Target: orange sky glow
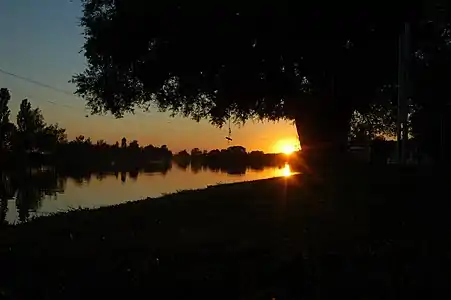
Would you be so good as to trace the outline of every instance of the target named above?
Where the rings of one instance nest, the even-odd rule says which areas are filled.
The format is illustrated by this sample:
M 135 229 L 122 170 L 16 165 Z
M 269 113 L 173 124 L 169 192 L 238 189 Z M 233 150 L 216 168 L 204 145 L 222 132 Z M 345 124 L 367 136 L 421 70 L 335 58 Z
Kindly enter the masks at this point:
M 228 124 L 222 128 L 214 127 L 205 120 L 198 123 L 189 119 L 178 117 L 170 117 L 168 113 L 163 113 L 155 111 L 145 112 L 139 111 L 134 115 L 127 115 L 121 119 L 116 119 L 110 115 L 104 116 L 91 115 L 84 109 L 84 100 L 68 95 L 62 95 L 51 90 L 28 83 L 21 82 L 13 78 L 0 74 L 1 87 L 8 87 L 12 95 L 10 103 L 11 115 L 10 120 L 15 121 L 20 102 L 24 97 L 29 99 L 33 107 L 40 107 L 47 123 L 57 123 L 67 129 L 69 139 L 73 139 L 79 135 L 90 137 L 94 142 L 101 139 L 105 140 L 109 143 L 114 143 L 124 137 L 129 141 L 136 139 L 142 145 L 152 144 L 158 146 L 165 144 L 173 151 L 190 150 L 195 147 L 207 150 L 227 148 L 228 146 L 239 145 L 244 146 L 248 151 L 259 150 L 269 153 L 282 152 L 288 147 L 292 147 L 297 150 L 299 146 L 296 129 L 292 122 L 287 121 L 273 122 L 259 122 L 249 121 L 243 126 L 232 125 L 232 143 L 225 140 L 228 135 Z
M 155 111 L 145 112 L 139 111 L 134 115 L 127 115 L 121 119 L 116 119 L 110 115 L 105 116 L 91 115 L 84 109 L 84 100 L 68 95 L 62 95 L 51 90 L 28 83 L 19 81 L 0 74 L 1 85 L 9 88 L 12 95 L 10 103 L 11 114 L 10 121 L 15 121 L 20 102 L 23 98 L 28 98 L 33 106 L 41 109 L 47 123 L 56 123 L 67 129 L 69 139 L 73 139 L 79 135 L 90 137 L 94 142 L 101 139 L 105 140 L 109 143 L 114 143 L 124 137 L 129 141 L 136 139 L 143 146 L 150 144 L 157 146 L 166 145 L 174 152 L 191 149 L 197 147 L 203 150 L 221 149 L 236 145 L 244 146 L 248 151 L 259 150 L 269 153 L 282 152 L 288 147 L 299 148 L 296 129 L 292 122 L 287 121 L 273 122 L 257 122 L 249 121 L 243 126 L 232 125 L 232 143 L 225 140 L 228 135 L 228 125 L 221 128 L 214 127 L 205 120 L 198 123 L 189 119 L 178 117 L 170 117 L 168 113 L 163 113 Z

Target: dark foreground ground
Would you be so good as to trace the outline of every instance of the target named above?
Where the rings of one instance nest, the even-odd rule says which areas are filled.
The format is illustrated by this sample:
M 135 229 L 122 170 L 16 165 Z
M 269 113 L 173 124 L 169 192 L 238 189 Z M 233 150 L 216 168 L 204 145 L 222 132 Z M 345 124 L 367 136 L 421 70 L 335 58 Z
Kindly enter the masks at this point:
M 402 170 L 386 168 L 300 176 L 214 187 L 199 191 L 189 191 L 163 197 L 92 211 L 78 211 L 36 220 L 26 224 L 0 230 L 0 297 L 14 299 L 76 299 L 100 297 L 104 299 L 115 297 L 158 299 L 314 299 L 334 298 L 385 299 L 446 297 L 451 284 L 451 214 L 449 177 L 435 170 Z

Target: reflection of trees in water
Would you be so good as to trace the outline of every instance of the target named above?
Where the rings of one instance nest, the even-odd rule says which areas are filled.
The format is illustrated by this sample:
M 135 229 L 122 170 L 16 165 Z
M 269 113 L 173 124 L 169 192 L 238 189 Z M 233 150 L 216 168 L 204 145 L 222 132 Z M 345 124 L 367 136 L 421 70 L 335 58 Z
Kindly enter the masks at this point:
M 178 168 L 184 171 L 186 171 L 190 164 L 189 160 L 175 160 L 175 163 Z
M 90 184 L 89 183 L 91 180 L 91 176 L 92 176 L 91 172 L 71 172 L 70 175 L 65 173 L 64 175 L 60 175 L 60 176 L 65 178 L 70 177 L 77 186 L 82 186 L 86 183 Z
M 200 164 L 195 163 L 191 163 L 191 172 L 195 174 L 199 173 L 202 169 L 202 165 Z
M 191 165 L 191 168 L 195 174 L 201 170 L 204 171 L 208 170 L 212 172 L 219 173 L 219 172 L 224 173 L 226 173 L 230 175 L 243 175 L 245 174 L 248 167 L 244 164 L 233 164 L 223 165 L 211 163 L 212 164 L 202 165 L 201 167 L 197 166 L 194 164 Z M 193 166 L 195 166 L 196 171 L 194 171 Z
M 27 184 L 18 189 L 16 196 L 16 205 L 20 221 L 23 222 L 27 220 L 30 212 L 36 212 L 41 205 L 41 200 L 42 202 L 43 195 L 40 190 L 37 189 L 33 186 Z
M 208 166 L 208 170 L 210 170 L 212 172 L 219 173 L 221 171 L 220 168 L 212 166 Z
M 2 172 L 0 174 L 0 225 L 5 224 L 6 220 L 6 216 L 8 208 L 8 200 L 12 198 L 14 195 L 14 190 L 12 189 L 10 176 Z
M 122 183 L 127 183 L 127 177 L 135 181 L 137 180 L 141 172 L 150 173 L 157 173 L 165 175 L 172 167 L 171 162 L 165 162 L 161 163 L 157 163 L 149 164 L 142 168 L 119 168 L 119 167 L 100 169 L 102 170 L 96 168 L 90 169 L 86 166 L 78 168 L 73 167 L 71 168 L 67 168 L 62 170 L 58 170 L 59 176 L 64 176 L 72 179 L 78 186 L 82 186 L 90 182 L 91 178 L 95 178 L 95 180 L 100 181 L 104 180 L 107 176 L 113 176 L 117 179 L 121 178 L 120 179 Z
M 234 175 L 244 175 L 246 173 L 247 167 L 245 166 L 241 166 L 237 165 L 239 166 L 231 166 L 226 169 L 227 174 Z
M 141 170 L 147 173 L 160 173 L 164 175 L 166 175 L 172 168 L 172 162 L 168 161 L 163 162 L 155 163 L 146 166 Z
M 42 201 L 46 196 L 56 198 L 57 193 L 61 193 L 64 192 L 66 181 L 64 178 L 59 178 L 54 170 L 43 171 L 37 170 L 25 170 L 27 171 L 17 172 L 9 174 L 2 174 L 1 180 L 0 195 L 1 200 L 0 207 L 0 222 L 4 223 L 6 218 L 8 200 L 16 196 L 16 205 L 19 216 L 21 222 L 25 221 L 29 218 L 30 212 L 35 212 L 42 206 Z
M 139 171 L 132 171 L 128 173 L 130 174 L 129 175 L 132 180 L 136 181 L 138 177 Z
M 172 164 L 170 161 L 169 163 L 164 165 L 163 169 L 162 174 L 165 175 L 172 169 Z
M 265 168 L 265 166 L 257 166 L 251 165 L 248 167 L 252 170 L 257 171 L 263 171 Z M 279 167 L 280 169 L 280 166 Z
M 232 175 L 244 175 L 249 168 L 257 171 L 261 171 L 269 167 L 283 166 L 289 160 L 296 159 L 297 155 L 292 155 L 288 158 L 285 154 L 266 154 L 260 151 L 253 151 L 248 154 L 242 146 L 232 146 L 227 149 L 219 150 L 213 150 L 209 152 L 202 152 L 195 148 L 190 155 L 185 151 L 183 151 L 174 156 L 173 160 L 178 167 L 184 170 L 189 167 L 193 174 L 201 171 L 208 170 L 215 172 L 226 173 Z
M 104 172 L 100 172 L 96 174 L 96 179 L 99 181 L 101 181 L 106 178 L 107 174 L 103 173 Z

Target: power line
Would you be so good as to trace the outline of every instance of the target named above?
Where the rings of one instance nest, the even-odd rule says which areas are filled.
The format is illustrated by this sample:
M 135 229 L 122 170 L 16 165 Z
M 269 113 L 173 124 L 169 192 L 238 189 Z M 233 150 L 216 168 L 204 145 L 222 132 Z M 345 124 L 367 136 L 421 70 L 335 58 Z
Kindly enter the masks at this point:
M 4 69 L 0 68 L 0 73 L 28 82 L 54 91 L 68 95 L 72 97 L 76 98 L 73 93 L 57 88 L 41 82 L 10 72 Z M 68 104 L 57 103 L 57 102 L 49 100 L 43 100 L 45 101 L 52 104 L 52 105 L 63 106 L 67 108 L 73 109 L 77 109 L 76 108 Z
M 28 82 L 36 85 L 50 89 L 58 92 L 63 93 L 70 96 L 75 97 L 73 93 L 57 88 L 54 87 L 49 85 L 32 79 L 9 72 L 1 68 L 0 69 L 0 73 L 14 77 Z
M 78 98 L 71 92 L 58 88 L 52 86 L 35 80 L 33 79 L 10 72 L 2 68 L 0 68 L 0 73 L 28 82 L 54 91 L 65 94 L 74 98 Z M 57 105 L 64 106 L 71 109 L 76 109 L 75 107 L 71 106 L 71 105 L 58 103 L 54 101 L 48 100 L 44 100 L 54 105 Z M 134 114 L 145 116 L 147 116 L 143 114 L 135 111 Z M 112 116 L 101 115 L 99 116 L 107 117 L 111 117 L 114 119 L 116 119 Z
M 10 72 L 0 67 L 0 73 L 9 76 L 13 77 L 17 79 L 25 81 L 29 83 L 49 89 L 72 97 L 75 99 L 79 99 L 79 97 L 75 96 L 74 93 L 67 91 L 33 79 Z M 77 110 L 82 111 L 78 108 L 68 104 L 65 104 L 50 100 L 43 100 L 53 105 L 60 106 L 68 108 L 72 110 Z M 111 118 L 115 120 L 117 119 L 114 116 L 110 115 L 105 115 L 101 114 L 97 116 Z M 134 114 L 140 115 L 144 117 L 149 117 L 142 113 L 134 111 Z M 122 118 L 122 122 L 129 123 L 131 121 L 124 118 Z M 87 117 L 89 116 L 85 110 L 83 110 L 83 114 Z M 142 124 L 138 118 L 137 122 Z
M 54 101 L 50 100 L 44 100 L 47 102 L 53 105 L 67 107 L 65 108 L 74 109 L 76 108 L 72 106 L 71 105 L 58 103 Z

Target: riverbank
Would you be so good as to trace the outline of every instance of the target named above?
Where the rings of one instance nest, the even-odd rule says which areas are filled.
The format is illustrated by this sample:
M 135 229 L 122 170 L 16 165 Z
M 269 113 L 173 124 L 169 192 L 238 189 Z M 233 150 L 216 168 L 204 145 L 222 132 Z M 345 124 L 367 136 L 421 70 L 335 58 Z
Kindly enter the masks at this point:
M 105 297 L 124 295 L 130 298 L 141 296 L 163 299 L 249 299 L 336 298 L 340 291 L 349 297 L 353 294 L 372 299 L 381 298 L 419 296 L 428 287 L 446 288 L 450 279 L 451 249 L 449 238 L 451 231 L 448 177 L 433 171 L 400 170 L 392 168 L 317 175 L 303 175 L 212 187 L 202 190 L 180 192 L 172 195 L 89 211 L 76 211 L 38 219 L 22 225 L 9 227 L 0 231 L 0 294 L 7 298 L 77 299 L 95 295 Z

